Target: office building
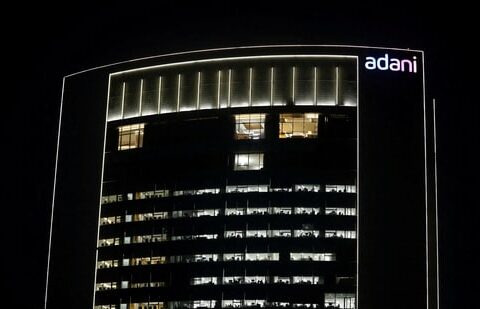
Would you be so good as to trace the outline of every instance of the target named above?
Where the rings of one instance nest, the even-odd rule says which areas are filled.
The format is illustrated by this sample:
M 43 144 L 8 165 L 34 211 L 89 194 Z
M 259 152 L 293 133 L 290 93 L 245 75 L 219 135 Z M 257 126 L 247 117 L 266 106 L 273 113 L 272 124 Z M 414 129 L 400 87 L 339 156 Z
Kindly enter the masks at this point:
M 437 299 L 436 272 L 436 220 L 432 180 L 430 111 L 425 99 L 422 51 L 344 46 L 265 46 L 219 49 L 180 53 L 135 60 L 101 67 L 65 77 L 56 175 L 46 307 L 51 308 L 139 309 L 186 308 L 435 308 Z

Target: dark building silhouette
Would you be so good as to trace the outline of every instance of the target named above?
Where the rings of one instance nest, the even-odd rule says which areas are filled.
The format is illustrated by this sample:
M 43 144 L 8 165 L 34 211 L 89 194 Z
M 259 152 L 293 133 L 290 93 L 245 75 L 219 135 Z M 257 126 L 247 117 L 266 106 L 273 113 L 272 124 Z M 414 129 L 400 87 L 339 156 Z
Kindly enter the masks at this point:
M 177 308 L 436 308 L 436 220 L 432 181 L 430 109 L 425 103 L 423 56 L 421 51 L 340 46 L 267 46 L 221 49 L 181 53 L 130 61 L 89 70 L 65 77 L 57 163 L 46 301 L 46 308 L 144 309 Z

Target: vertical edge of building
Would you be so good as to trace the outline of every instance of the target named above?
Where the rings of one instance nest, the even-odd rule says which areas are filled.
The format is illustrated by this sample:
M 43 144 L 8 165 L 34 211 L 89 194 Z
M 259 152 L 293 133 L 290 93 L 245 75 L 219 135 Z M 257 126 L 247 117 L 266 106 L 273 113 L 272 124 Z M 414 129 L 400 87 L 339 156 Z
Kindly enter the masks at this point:
M 49 249 L 47 283 L 45 299 L 45 305 L 48 309 L 69 307 L 74 308 L 91 308 L 93 299 L 93 286 L 96 262 L 95 257 L 97 234 L 98 209 L 100 200 L 99 187 L 101 180 L 102 159 L 107 93 L 108 74 L 101 70 L 97 70 L 64 77 L 64 90 L 62 98 L 61 126 L 59 130 L 54 194 L 52 208 L 51 244 Z

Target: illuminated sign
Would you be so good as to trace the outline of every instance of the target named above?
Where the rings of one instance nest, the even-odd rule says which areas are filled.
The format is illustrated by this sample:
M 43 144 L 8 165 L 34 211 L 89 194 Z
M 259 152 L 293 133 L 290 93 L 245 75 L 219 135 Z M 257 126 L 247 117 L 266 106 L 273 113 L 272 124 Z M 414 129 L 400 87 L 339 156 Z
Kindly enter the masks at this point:
M 413 73 L 417 73 L 417 65 L 416 56 L 413 56 L 412 60 L 406 59 L 401 60 L 396 58 L 392 58 L 387 54 L 384 55 L 386 56 L 377 58 L 373 57 L 366 57 L 365 68 L 369 70 L 379 70 L 384 71 L 388 70 L 393 71 L 397 71 Z

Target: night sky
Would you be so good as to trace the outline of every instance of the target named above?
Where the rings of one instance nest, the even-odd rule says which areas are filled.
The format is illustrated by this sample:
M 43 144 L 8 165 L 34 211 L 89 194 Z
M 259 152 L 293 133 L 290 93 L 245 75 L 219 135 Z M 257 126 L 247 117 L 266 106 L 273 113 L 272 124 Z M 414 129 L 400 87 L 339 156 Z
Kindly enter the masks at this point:
M 3 130 L 7 143 L 3 149 L 7 156 L 3 182 L 7 184 L 4 222 L 3 245 L 6 290 L 1 293 L 17 308 L 43 308 L 53 182 L 62 79 L 64 75 L 101 65 L 135 58 L 196 49 L 249 45 L 280 44 L 350 44 L 421 49 L 426 51 L 427 94 L 437 99 L 438 188 L 439 192 L 441 307 L 458 308 L 472 304 L 477 295 L 473 288 L 479 285 L 474 273 L 478 272 L 474 252 L 479 242 L 478 231 L 474 230 L 478 201 L 473 199 L 478 182 L 478 129 L 478 78 L 474 73 L 478 55 L 471 42 L 478 39 L 476 20 L 470 16 L 471 9 L 439 8 L 426 10 L 406 3 L 400 6 L 378 9 L 385 4 L 350 7 L 345 1 L 338 7 L 323 6 L 320 1 L 307 5 L 296 1 L 280 7 L 262 7 L 257 3 L 225 2 L 219 5 L 206 5 L 202 8 L 183 5 L 144 6 L 137 2 L 87 7 L 65 4 L 58 7 L 43 6 L 13 9 L 4 13 L 13 17 L 13 22 L 4 26 L 3 47 L 5 54 L 3 61 L 8 73 L 8 87 L 1 88 L 10 95 L 3 96 L 2 109 L 7 122 Z M 449 13 L 437 13 L 447 9 Z

